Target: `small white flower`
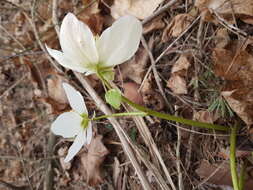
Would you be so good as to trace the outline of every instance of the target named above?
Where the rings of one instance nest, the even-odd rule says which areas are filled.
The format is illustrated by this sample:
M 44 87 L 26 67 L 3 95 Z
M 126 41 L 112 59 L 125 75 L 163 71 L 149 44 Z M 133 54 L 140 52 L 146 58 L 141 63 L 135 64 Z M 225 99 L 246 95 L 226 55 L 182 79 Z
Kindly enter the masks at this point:
M 142 26 L 139 20 L 132 16 L 125 16 L 120 18 L 110 27 L 105 30 L 99 38 L 95 38 L 87 25 L 77 19 L 72 13 L 68 13 L 64 18 L 61 26 L 60 33 L 60 44 L 63 52 L 48 48 L 47 49 L 50 55 L 54 58 L 63 66 L 72 70 L 84 73 L 87 75 L 95 73 L 100 70 L 111 68 L 126 61 L 132 57 L 137 50 L 139 45 L 142 32 Z
M 63 114 L 59 115 L 55 121 L 52 124 L 51 130 L 54 134 L 63 136 L 65 138 L 72 138 L 76 137 L 73 143 L 70 147 L 68 151 L 68 153 L 64 161 L 67 162 L 69 161 L 77 154 L 84 144 L 90 144 L 92 137 L 92 125 L 90 121 L 89 123 L 88 116 L 88 112 L 83 98 L 81 94 L 70 85 L 66 83 L 63 83 L 63 87 L 66 93 L 68 100 L 73 111 L 63 113 Z

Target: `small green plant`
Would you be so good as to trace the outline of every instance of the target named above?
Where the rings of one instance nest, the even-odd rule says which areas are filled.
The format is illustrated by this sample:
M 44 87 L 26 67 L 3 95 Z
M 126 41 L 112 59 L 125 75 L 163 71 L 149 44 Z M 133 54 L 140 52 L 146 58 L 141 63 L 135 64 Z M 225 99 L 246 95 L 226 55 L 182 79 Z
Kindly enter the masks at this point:
M 215 112 L 219 114 L 223 117 L 230 116 L 228 117 L 233 117 L 234 115 L 234 113 L 227 102 L 226 101 L 222 96 L 217 96 L 219 97 L 214 98 L 212 102 L 208 108 L 208 111 L 213 112 Z

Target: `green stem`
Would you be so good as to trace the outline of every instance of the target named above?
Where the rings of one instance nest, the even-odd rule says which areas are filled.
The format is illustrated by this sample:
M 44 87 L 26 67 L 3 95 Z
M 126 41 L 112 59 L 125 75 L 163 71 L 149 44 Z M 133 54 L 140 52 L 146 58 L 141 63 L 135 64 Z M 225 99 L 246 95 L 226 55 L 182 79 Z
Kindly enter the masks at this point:
M 134 103 L 123 96 L 122 97 L 122 101 L 129 104 L 130 105 L 140 111 L 146 112 L 149 116 L 150 115 L 163 119 L 173 121 L 180 123 L 189 125 L 202 128 L 219 130 L 226 131 L 230 130 L 227 127 L 219 125 L 212 124 L 201 122 L 196 121 L 188 119 L 185 119 L 180 117 L 174 116 L 167 114 L 158 112 L 145 107 Z
M 242 190 L 244 189 L 245 179 L 246 174 L 247 162 L 245 163 L 244 161 L 242 167 L 239 178 L 239 189 Z
M 235 157 L 236 153 L 235 154 L 236 146 L 236 134 L 237 130 L 236 127 L 232 127 L 231 131 L 230 140 L 230 166 L 231 174 L 233 185 L 234 190 L 241 190 L 239 189 L 238 176 L 237 171 L 236 156 Z
M 93 118 L 90 120 L 97 120 L 104 119 L 110 117 L 114 117 L 129 116 L 146 116 L 147 114 L 148 113 L 140 112 L 127 112 L 125 113 L 117 113 L 109 115 L 104 115 Z
M 136 104 L 128 99 L 126 97 L 122 96 L 122 101 L 130 105 L 136 109 L 143 112 L 147 113 L 149 115 L 157 117 L 163 119 L 177 122 L 179 123 L 188 125 L 202 128 L 219 130 L 223 131 L 227 131 L 230 129 L 224 126 L 212 124 L 186 119 L 180 117 L 174 116 L 167 114 L 158 112 L 145 107 L 140 105 Z M 112 88 L 112 87 L 109 82 L 104 79 L 102 75 L 98 73 L 98 76 L 106 86 L 110 89 Z

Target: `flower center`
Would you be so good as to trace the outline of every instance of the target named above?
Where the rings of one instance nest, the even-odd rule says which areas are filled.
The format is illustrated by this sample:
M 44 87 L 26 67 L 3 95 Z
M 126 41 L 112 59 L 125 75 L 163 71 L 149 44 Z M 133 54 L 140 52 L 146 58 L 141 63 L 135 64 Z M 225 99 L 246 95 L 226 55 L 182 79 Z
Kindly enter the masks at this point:
M 89 121 L 90 121 L 87 114 L 83 113 L 82 115 L 81 113 L 81 116 L 83 119 L 81 123 L 81 127 L 84 129 L 86 129 L 88 126 Z

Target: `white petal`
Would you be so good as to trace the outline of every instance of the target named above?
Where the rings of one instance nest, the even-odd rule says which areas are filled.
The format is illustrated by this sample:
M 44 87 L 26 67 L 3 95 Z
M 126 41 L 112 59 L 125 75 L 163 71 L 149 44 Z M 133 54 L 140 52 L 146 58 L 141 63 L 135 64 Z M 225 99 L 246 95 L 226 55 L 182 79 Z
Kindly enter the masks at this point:
M 140 40 L 142 33 L 142 26 L 140 21 L 134 17 L 132 16 L 124 16 L 119 19 L 110 27 L 104 31 L 100 37 L 98 42 L 97 43 L 97 47 L 98 49 L 100 62 L 101 62 L 107 66 L 114 66 L 118 64 L 120 64 L 131 58 L 137 50 L 140 42 Z
M 93 134 L 92 131 L 92 124 L 90 121 L 86 130 L 86 132 L 87 144 L 91 144 L 90 143 L 92 139 Z
M 68 151 L 68 153 L 64 161 L 67 162 L 69 162 L 79 151 L 86 142 L 87 139 L 86 139 L 84 131 L 83 130 L 81 131 L 80 132 L 75 139 L 73 143 L 70 147 Z
M 85 65 L 86 64 L 93 63 L 97 63 L 98 61 L 98 54 L 96 49 L 95 40 L 92 33 L 87 25 L 77 19 L 72 13 L 68 13 L 64 18 L 61 26 L 60 33 L 60 41 L 61 47 L 64 53 L 64 54 L 68 55 L 71 59 L 74 59 Z
M 57 118 L 52 124 L 51 131 L 56 135 L 60 135 L 64 137 L 65 138 L 71 138 L 77 135 L 82 128 L 81 127 L 82 117 L 77 114 L 78 113 L 72 112 L 65 112 L 57 117 Z
M 67 57 L 61 52 L 57 50 L 52 49 L 46 46 L 46 48 L 49 54 L 60 64 L 64 67 L 68 68 L 69 69 L 83 73 L 87 71 L 88 70 L 77 62 L 74 62 L 76 61 L 70 59 Z
M 88 113 L 83 97 L 76 89 L 67 83 L 63 83 L 63 87 L 65 91 L 69 102 L 72 109 L 80 114 L 87 113 Z

